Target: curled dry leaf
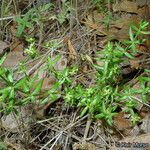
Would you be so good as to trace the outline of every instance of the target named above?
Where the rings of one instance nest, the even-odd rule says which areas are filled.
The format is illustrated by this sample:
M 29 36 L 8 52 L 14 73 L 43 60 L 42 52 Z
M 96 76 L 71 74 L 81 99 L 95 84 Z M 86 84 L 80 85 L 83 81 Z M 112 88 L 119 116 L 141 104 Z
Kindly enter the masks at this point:
M 77 55 L 76 51 L 73 46 L 70 40 L 68 40 L 68 44 L 69 56 L 71 60 L 76 60 Z

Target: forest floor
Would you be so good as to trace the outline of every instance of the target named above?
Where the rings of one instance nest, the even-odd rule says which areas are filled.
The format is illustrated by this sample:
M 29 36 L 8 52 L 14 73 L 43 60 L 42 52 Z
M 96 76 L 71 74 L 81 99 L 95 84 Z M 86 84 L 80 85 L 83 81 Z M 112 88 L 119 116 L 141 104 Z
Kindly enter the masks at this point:
M 87 150 L 104 150 L 108 149 L 117 150 L 129 149 L 142 150 L 150 150 L 150 88 L 150 28 L 149 24 L 150 20 L 150 0 L 136 0 L 132 1 L 124 0 L 120 1 L 98 0 L 57 0 L 49 2 L 49 0 L 37 0 L 13 1 L 1 0 L 0 25 L 0 107 L 0 150 Z

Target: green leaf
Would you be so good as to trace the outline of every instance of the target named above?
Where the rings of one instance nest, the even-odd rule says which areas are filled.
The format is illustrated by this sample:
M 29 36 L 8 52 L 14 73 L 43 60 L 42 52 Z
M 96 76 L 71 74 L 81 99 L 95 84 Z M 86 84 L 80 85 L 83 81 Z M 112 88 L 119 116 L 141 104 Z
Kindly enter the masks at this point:
M 14 88 L 11 88 L 9 96 L 9 99 L 14 99 L 15 97 L 15 93 Z
M 150 82 L 150 77 L 140 77 L 140 81 L 149 82 Z
M 47 97 L 43 100 L 42 100 L 40 104 L 45 104 L 49 101 L 49 97 Z
M 112 126 L 113 122 L 112 119 L 109 119 L 105 121 L 109 124 L 108 125 Z
M 7 150 L 7 146 L 4 142 L 0 142 L 0 150 Z
M 28 83 L 28 79 L 25 77 L 16 82 L 14 87 L 16 88 L 14 89 L 20 90 L 24 90 L 22 92 L 26 93 L 30 91 L 29 84 Z
M 9 99 L 8 112 L 11 112 L 13 110 L 15 99 Z
M 7 53 L 5 53 L 2 57 L 1 59 L 0 57 L 0 67 L 2 65 L 5 60 L 7 56 Z
M 17 29 L 16 36 L 19 37 L 21 36 L 25 29 L 25 26 L 21 25 L 19 25 Z
M 51 3 L 43 5 L 42 10 L 43 11 L 47 11 L 49 8 L 55 6 Z
M 133 35 L 132 28 L 130 26 L 129 33 L 129 34 L 131 41 L 134 41 L 134 36 Z
M 132 55 L 127 52 L 124 53 L 128 58 L 133 59 L 134 57 Z
M 88 109 L 88 107 L 85 107 L 82 111 L 80 115 L 80 117 L 82 117 L 87 113 Z
M 13 81 L 13 74 L 10 70 L 7 77 L 8 80 L 10 80 L 8 81 L 12 83 Z
M 150 31 L 141 31 L 141 34 L 149 35 L 150 33 Z
M 40 80 L 37 84 L 35 89 L 32 94 L 32 95 L 36 95 L 39 94 L 39 93 L 41 90 L 43 82 L 43 80 Z
M 94 117 L 97 119 L 101 119 L 105 117 L 105 114 L 101 113 L 102 114 L 98 114 Z

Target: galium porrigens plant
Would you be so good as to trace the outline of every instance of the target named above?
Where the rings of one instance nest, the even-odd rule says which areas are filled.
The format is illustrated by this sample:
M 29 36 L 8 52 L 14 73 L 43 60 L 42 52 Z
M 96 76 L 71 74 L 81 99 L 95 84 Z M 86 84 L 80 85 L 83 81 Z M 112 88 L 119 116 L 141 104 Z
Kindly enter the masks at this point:
M 142 33 L 147 34 L 150 32 L 142 31 L 147 27 L 148 23 L 144 22 L 141 22 L 138 30 L 133 24 L 131 27 L 129 31 L 130 39 L 129 41 L 125 41 L 125 45 L 124 43 L 125 49 L 121 44 L 117 43 L 114 44 L 110 42 L 106 45 L 105 49 L 99 52 L 100 56 L 104 56 L 96 60 L 103 61 L 102 66 L 98 65 L 93 65 L 96 69 L 97 73 L 96 72 L 97 78 L 95 85 L 96 84 L 91 91 L 90 94 L 87 94 L 89 90 L 84 91 L 85 95 L 83 94 L 82 100 L 80 100 L 78 105 L 82 107 L 83 107 L 82 115 L 86 113 L 87 112 L 93 117 L 97 118 L 98 119 L 104 119 L 110 125 L 112 125 L 113 121 L 113 117 L 116 115 L 116 111 L 117 107 L 122 107 L 124 111 L 131 114 L 131 121 L 132 121 L 134 125 L 140 119 L 138 115 L 134 112 L 134 110 L 137 106 L 137 101 L 135 97 L 133 95 L 138 94 L 136 93 L 141 94 L 145 101 L 146 101 L 146 96 L 149 91 L 149 88 L 144 88 L 145 82 L 150 80 L 148 76 L 145 81 L 141 84 L 141 89 L 139 90 L 132 89 L 132 87 L 128 86 L 125 85 L 121 91 L 118 90 L 117 80 L 120 75 L 121 71 L 119 66 L 122 61 L 124 61 L 121 59 L 125 56 L 129 58 L 134 58 L 134 56 L 137 52 L 136 48 L 136 44 L 141 44 L 139 43 L 144 42 L 144 40 L 140 41 L 139 37 Z M 133 29 L 137 30 L 134 36 Z M 127 50 L 131 50 L 130 52 Z
M 6 114 L 8 114 L 15 110 L 16 113 L 16 108 L 17 106 L 21 106 L 31 103 L 29 102 L 34 103 L 36 99 L 40 92 L 42 86 L 43 80 L 39 80 L 35 85 L 35 80 L 37 80 L 37 75 L 33 77 L 32 78 L 25 73 L 24 77 L 18 80 L 15 80 L 14 75 L 14 71 L 13 73 L 12 69 L 9 69 L 3 66 L 2 65 L 6 57 L 6 53 L 0 60 L 0 82 L 2 83 L 2 87 L 0 87 L 0 102 L 2 106 L 2 110 L 1 111 Z M 25 96 L 22 96 L 22 97 L 18 99 L 18 95 L 21 94 Z

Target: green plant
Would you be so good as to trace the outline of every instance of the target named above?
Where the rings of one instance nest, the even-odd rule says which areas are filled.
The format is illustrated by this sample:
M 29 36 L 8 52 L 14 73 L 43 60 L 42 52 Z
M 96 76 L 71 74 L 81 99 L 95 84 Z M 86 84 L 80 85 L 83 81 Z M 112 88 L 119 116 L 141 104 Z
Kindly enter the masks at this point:
M 139 27 L 137 27 L 133 24 L 132 23 L 129 30 L 129 34 L 130 40 L 126 40 L 123 44 L 125 45 L 125 49 L 126 51 L 130 50 L 132 52 L 133 56 L 139 51 L 136 49 L 136 45 L 139 44 L 141 44 L 147 40 L 140 37 L 142 36 L 140 35 L 145 34 L 150 34 L 150 31 L 145 31 L 147 28 L 149 24 L 148 22 L 144 21 L 140 21 L 139 23 Z M 130 57 L 132 56 L 127 56 Z
M 4 142 L 0 142 L 0 149 L 3 150 L 7 150 L 7 146 Z
M 34 20 L 36 16 L 35 15 L 35 9 L 32 9 L 26 13 L 24 17 L 21 18 L 21 17 L 16 18 L 16 22 L 18 23 L 17 32 L 16 33 L 17 37 L 20 37 L 22 35 L 26 28 L 33 28 L 33 27 L 35 20 Z
M 29 38 L 26 40 L 29 44 L 28 48 L 25 49 L 25 53 L 27 53 L 32 59 L 36 57 L 38 54 L 37 49 L 35 43 L 36 45 L 35 40 L 36 39 L 30 38 Z
M 53 39 L 51 40 L 50 40 L 44 43 L 45 48 L 50 49 L 53 51 L 54 50 L 57 48 L 61 47 L 62 46 L 57 39 Z
M 31 79 L 26 73 L 22 79 L 16 81 L 14 78 L 14 74 L 12 70 L 2 66 L 1 65 L 5 59 L 6 57 L 6 55 L 5 55 L 1 58 L 0 63 L 0 81 L 2 85 L 2 86 L 0 89 L 0 101 L 2 106 L 2 110 L 1 111 L 7 114 L 13 111 L 16 111 L 15 107 L 20 105 L 24 105 L 31 102 L 34 102 L 40 91 L 42 86 L 42 80 L 40 80 L 35 84 L 36 79 L 37 81 L 37 76 L 35 76 Z M 21 98 L 17 98 L 20 96 L 22 96 Z M 34 87 L 36 88 L 33 88 Z
M 109 125 L 113 125 L 113 118 L 117 113 L 116 111 L 118 107 L 123 111 L 131 114 L 131 120 L 134 124 L 140 119 L 134 110 L 137 106 L 137 98 L 133 95 L 141 94 L 143 103 L 147 102 L 147 95 L 150 91 L 150 88 L 146 86 L 146 82 L 150 82 L 150 77 L 143 77 L 139 78 L 141 88 L 137 89 L 134 89 L 129 85 L 120 86 L 118 80 L 121 74 L 120 63 L 124 61 L 122 58 L 127 57 L 128 59 L 133 58 L 136 53 L 138 52 L 136 48 L 136 44 L 140 44 L 145 41 L 140 39 L 140 34 L 149 34 L 149 32 L 145 31 L 148 24 L 147 22 L 140 22 L 139 29 L 135 25 L 131 25 L 129 32 L 130 39 L 122 43 L 118 43 L 108 42 L 104 49 L 98 52 L 100 58 L 94 58 L 97 60 L 103 62 L 101 65 L 91 64 L 94 70 L 96 71 L 95 76 L 95 81 L 94 85 L 86 87 L 82 84 L 73 82 L 75 76 L 78 72 L 77 66 L 67 67 L 62 70 L 56 70 L 55 65 L 61 57 L 58 54 L 55 58 L 47 57 L 46 65 L 43 69 L 47 71 L 49 76 L 53 76 L 56 80 L 52 87 L 46 91 L 43 95 L 45 97 L 41 101 L 42 104 L 46 103 L 51 100 L 54 101 L 58 100 L 60 98 L 64 99 L 66 105 L 68 103 L 72 106 L 81 107 L 81 116 L 85 115 L 87 112 L 91 118 L 104 119 Z M 3 107 L 3 111 L 8 113 L 15 110 L 15 106 L 27 104 L 35 101 L 40 92 L 42 85 L 42 80 L 38 81 L 35 87 L 36 75 L 32 80 L 25 72 L 25 68 L 21 64 L 21 69 L 24 74 L 23 78 L 17 81 L 14 80 L 14 76 L 11 70 L 1 66 L 7 55 L 4 55 L 0 61 L 0 81 L 4 84 L 0 91 L 0 100 Z M 51 41 L 46 43 L 45 47 L 54 49 L 58 46 L 55 41 Z M 35 56 L 33 52 L 34 50 L 35 42 L 31 39 L 31 44 L 28 51 L 31 56 Z M 23 94 L 22 98 L 18 101 L 17 96 L 21 93 Z M 145 71 L 150 72 L 149 69 Z
M 78 84 L 72 86 L 72 78 L 79 70 L 75 67 L 71 68 L 67 68 L 62 71 L 57 71 L 54 69 L 54 65 L 57 60 L 53 60 L 48 57 L 48 68 L 50 73 L 56 78 L 56 82 L 53 86 L 48 92 L 49 96 L 45 98 L 42 102 L 43 103 L 47 102 L 52 99 L 52 100 L 56 100 L 60 97 L 64 98 L 65 103 L 69 103 L 72 106 L 76 106 L 81 108 L 81 117 L 87 113 L 93 118 L 100 119 L 104 119 L 109 125 L 113 125 L 113 117 L 117 114 L 116 110 L 119 106 L 124 112 L 131 114 L 131 120 L 134 124 L 139 121 L 139 117 L 134 110 L 137 106 L 138 103 L 134 95 L 141 94 L 143 99 L 142 100 L 144 104 L 147 98 L 147 94 L 150 92 L 150 88 L 145 86 L 145 83 L 150 81 L 150 77 L 142 77 L 139 79 L 141 88 L 137 89 L 133 89 L 130 85 L 126 85 L 119 87 L 118 83 L 118 79 L 121 73 L 120 63 L 124 61 L 122 58 L 127 57 L 128 59 L 133 58 L 137 50 L 135 50 L 135 45 L 141 43 L 140 37 L 141 33 L 148 34 L 144 29 L 149 24 L 141 22 L 139 29 L 132 25 L 129 32 L 130 40 L 122 44 L 109 42 L 104 49 L 97 53 L 102 57 L 95 59 L 103 62 L 102 65 L 93 64 L 93 66 L 96 70 L 96 76 L 94 85 L 87 87 L 82 86 L 84 85 Z M 63 86 L 65 90 L 57 90 Z M 135 31 L 132 30 L 137 30 Z
M 62 5 L 61 10 L 57 17 L 58 20 L 60 24 L 63 24 L 66 20 L 67 19 L 68 19 L 70 15 L 69 11 L 70 13 L 70 2 L 66 0 L 60 0 L 62 1 Z
M 23 17 L 18 17 L 17 16 L 16 21 L 18 24 L 17 31 L 16 33 L 17 37 L 21 37 L 23 34 L 25 30 L 25 29 L 29 28 L 33 28 L 35 24 L 40 25 L 41 25 L 44 19 L 43 14 L 53 7 L 53 5 L 54 4 L 51 3 L 43 5 L 38 8 L 35 7 L 30 9 Z
M 107 4 L 113 3 L 113 0 L 92 0 L 92 3 L 96 6 L 97 10 L 101 12 L 101 11 L 105 11 L 105 7 L 106 8 L 104 4 L 106 3 Z

